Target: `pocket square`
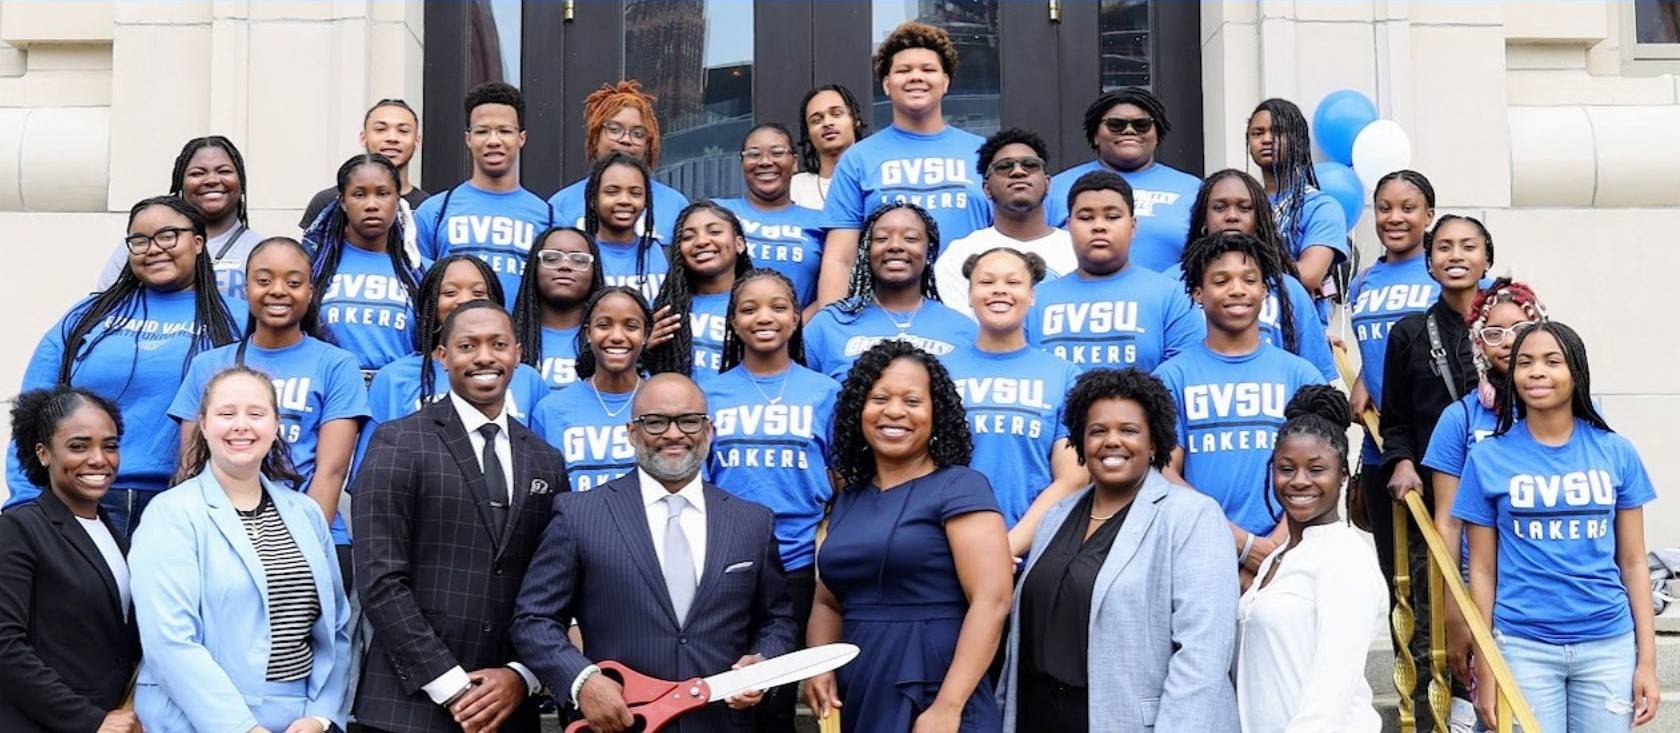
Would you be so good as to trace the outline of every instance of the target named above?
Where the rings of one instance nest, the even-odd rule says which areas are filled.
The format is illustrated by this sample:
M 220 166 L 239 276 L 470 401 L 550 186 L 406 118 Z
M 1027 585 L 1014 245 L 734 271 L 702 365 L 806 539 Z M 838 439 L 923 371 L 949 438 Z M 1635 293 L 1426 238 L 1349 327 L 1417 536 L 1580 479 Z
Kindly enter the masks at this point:
M 755 563 L 751 561 L 745 561 L 730 565 L 724 570 L 724 574 L 730 574 L 745 571 L 751 569 Z
M 532 480 L 529 492 L 532 495 L 545 495 L 551 492 L 550 485 L 544 480 L 539 478 Z

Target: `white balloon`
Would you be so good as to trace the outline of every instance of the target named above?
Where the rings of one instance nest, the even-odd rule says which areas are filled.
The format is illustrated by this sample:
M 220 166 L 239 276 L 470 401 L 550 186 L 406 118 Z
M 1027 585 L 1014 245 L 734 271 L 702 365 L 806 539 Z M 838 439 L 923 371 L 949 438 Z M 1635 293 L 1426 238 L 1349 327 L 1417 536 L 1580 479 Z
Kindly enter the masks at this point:
M 1381 119 L 1366 126 L 1356 137 L 1352 151 L 1353 168 L 1367 191 L 1372 191 L 1381 177 L 1395 171 L 1409 168 L 1412 160 L 1412 149 L 1408 136 L 1399 124 L 1391 120 Z

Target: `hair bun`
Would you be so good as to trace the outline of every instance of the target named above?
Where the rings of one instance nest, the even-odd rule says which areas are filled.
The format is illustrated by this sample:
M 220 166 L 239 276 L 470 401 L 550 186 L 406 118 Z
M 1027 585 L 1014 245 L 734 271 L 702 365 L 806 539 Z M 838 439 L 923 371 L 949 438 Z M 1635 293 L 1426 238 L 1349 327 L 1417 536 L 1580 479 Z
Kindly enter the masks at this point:
M 1293 420 L 1308 415 L 1314 415 L 1344 429 L 1351 425 L 1352 419 L 1348 398 L 1336 388 L 1326 385 L 1311 385 L 1300 388 L 1285 408 L 1285 420 Z

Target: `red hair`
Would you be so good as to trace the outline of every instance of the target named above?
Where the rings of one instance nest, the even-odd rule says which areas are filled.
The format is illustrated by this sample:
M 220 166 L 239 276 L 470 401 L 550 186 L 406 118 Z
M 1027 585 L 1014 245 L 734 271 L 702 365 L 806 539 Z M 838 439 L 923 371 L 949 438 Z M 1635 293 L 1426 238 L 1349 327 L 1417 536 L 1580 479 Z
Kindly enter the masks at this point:
M 623 109 L 630 108 L 637 110 L 643 118 L 643 124 L 648 133 L 645 161 L 650 169 L 657 168 L 661 147 L 661 134 L 657 116 L 653 105 L 655 98 L 643 92 L 638 80 L 622 80 L 614 84 L 604 84 L 585 99 L 586 157 L 593 159 L 597 145 L 606 123 Z

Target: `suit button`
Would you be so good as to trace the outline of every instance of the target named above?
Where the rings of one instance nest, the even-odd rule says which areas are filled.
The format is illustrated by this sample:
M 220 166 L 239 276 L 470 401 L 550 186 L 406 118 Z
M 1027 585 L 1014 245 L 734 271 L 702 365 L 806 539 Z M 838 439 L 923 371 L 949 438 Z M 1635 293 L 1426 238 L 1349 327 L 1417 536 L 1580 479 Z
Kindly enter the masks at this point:
M 482 632 L 492 632 L 492 623 L 487 622 L 482 625 Z
M 686 645 L 687 641 L 686 636 L 679 636 L 679 644 Z
M 493 574 L 497 576 L 501 576 L 503 574 L 503 570 L 500 564 L 497 563 L 493 565 Z

